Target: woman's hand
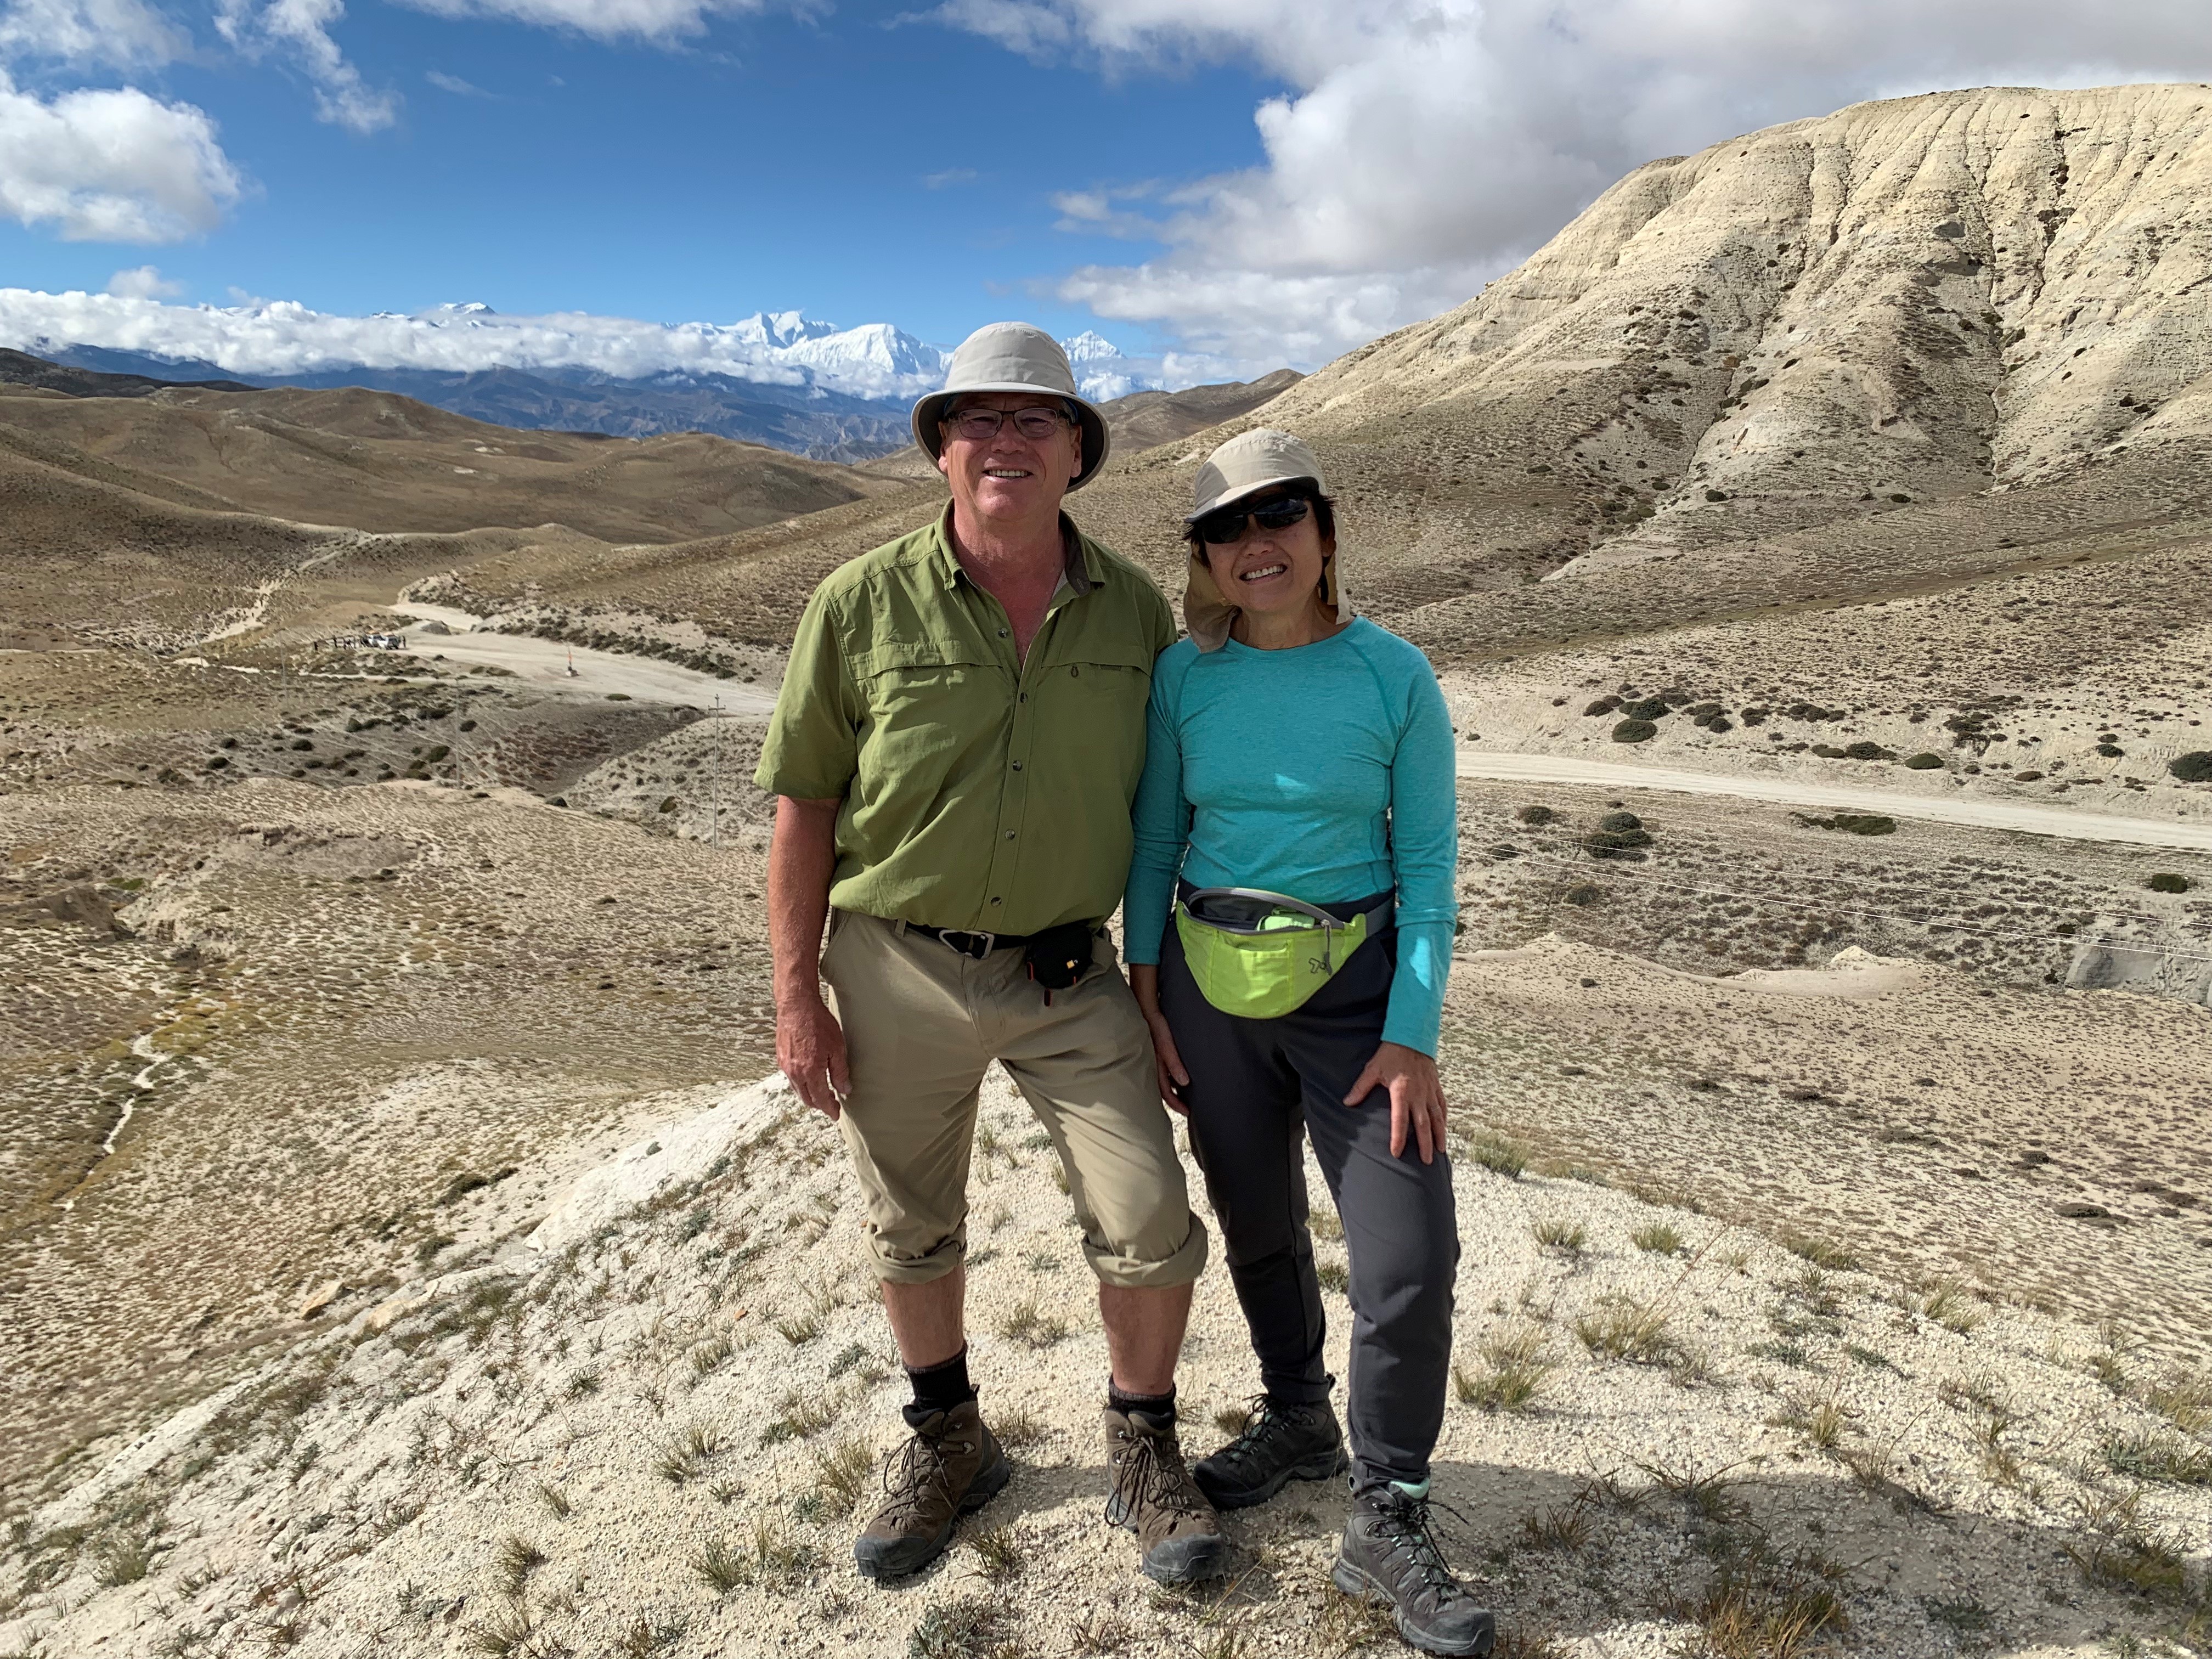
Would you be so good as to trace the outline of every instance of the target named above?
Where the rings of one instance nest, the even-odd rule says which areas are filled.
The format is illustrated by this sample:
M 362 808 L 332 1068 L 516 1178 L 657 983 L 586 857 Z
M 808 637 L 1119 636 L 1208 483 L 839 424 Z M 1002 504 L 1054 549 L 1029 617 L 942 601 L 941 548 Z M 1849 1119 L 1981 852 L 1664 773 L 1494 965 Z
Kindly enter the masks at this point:
M 1189 1075 L 1181 1060 L 1173 1034 L 1158 999 L 1158 969 L 1156 964 L 1132 964 L 1128 969 L 1132 988 L 1151 1032 L 1154 1049 L 1158 1085 L 1163 1103 L 1177 1114 L 1188 1115 L 1188 1107 L 1179 1091 L 1189 1085 Z
M 1401 1157 L 1411 1129 L 1424 1164 L 1433 1163 L 1436 1150 L 1443 1145 L 1446 1105 L 1437 1067 L 1432 1057 L 1400 1044 L 1382 1042 L 1345 1098 L 1346 1105 L 1358 1105 L 1377 1086 L 1387 1089 L 1391 1112 L 1391 1156 Z

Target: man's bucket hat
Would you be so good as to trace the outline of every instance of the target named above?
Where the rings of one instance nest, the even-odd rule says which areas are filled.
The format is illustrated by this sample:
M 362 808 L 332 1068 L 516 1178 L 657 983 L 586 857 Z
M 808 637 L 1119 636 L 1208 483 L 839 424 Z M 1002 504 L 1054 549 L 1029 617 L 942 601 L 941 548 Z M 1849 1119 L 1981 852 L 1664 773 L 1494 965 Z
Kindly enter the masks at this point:
M 970 335 L 953 354 L 944 389 L 921 398 L 913 407 L 911 421 L 915 440 L 934 463 L 941 453 L 940 421 L 957 397 L 969 392 L 1037 392 L 1067 402 L 1078 414 L 1082 430 L 1082 466 L 1067 488 L 1079 489 L 1095 476 L 1109 454 L 1110 440 L 1106 423 L 1097 409 L 1079 393 L 1069 362 L 1060 345 L 1044 331 L 1023 322 L 1003 322 L 986 325 Z
M 1194 485 L 1194 509 L 1185 518 L 1186 525 L 1267 489 L 1288 484 L 1304 484 L 1316 495 L 1328 493 L 1318 460 L 1305 442 L 1287 432 L 1260 427 L 1237 435 L 1216 448 L 1199 470 Z M 1216 650 L 1228 639 L 1236 612 L 1214 580 L 1202 545 L 1192 545 L 1183 605 L 1185 627 L 1202 653 Z M 1342 624 L 1350 623 L 1356 614 L 1342 577 L 1340 554 L 1333 552 L 1325 558 L 1322 600 Z

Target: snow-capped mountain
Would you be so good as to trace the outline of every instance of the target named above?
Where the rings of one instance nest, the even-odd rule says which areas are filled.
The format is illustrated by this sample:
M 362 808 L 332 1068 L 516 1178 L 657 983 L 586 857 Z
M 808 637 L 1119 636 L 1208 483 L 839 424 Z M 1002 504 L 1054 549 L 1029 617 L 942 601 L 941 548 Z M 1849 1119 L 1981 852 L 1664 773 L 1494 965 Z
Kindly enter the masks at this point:
M 882 321 L 844 329 L 799 311 L 757 312 L 732 323 L 654 323 L 580 313 L 509 316 L 477 300 L 360 317 L 320 313 L 295 301 L 254 300 L 228 307 L 177 305 L 132 295 L 0 289 L 0 343 L 83 367 L 185 380 L 228 377 L 264 384 L 369 385 L 506 424 L 643 434 L 692 428 L 848 459 L 906 443 L 905 413 L 913 399 L 942 386 L 951 351 Z M 1138 392 L 1243 378 L 1243 366 L 1186 356 L 1137 357 L 1087 330 L 1063 342 L 1084 396 L 1103 403 Z

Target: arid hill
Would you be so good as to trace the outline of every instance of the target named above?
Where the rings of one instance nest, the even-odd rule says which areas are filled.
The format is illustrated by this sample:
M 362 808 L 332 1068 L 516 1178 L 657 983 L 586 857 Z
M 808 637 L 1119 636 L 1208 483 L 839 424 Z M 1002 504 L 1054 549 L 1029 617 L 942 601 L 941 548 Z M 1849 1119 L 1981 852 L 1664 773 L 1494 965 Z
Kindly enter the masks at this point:
M 0 398 L 0 422 L 44 443 L 191 489 L 192 501 L 310 524 L 381 532 L 444 532 L 558 523 L 611 542 L 673 541 L 739 530 L 865 496 L 884 484 L 840 465 L 696 433 L 633 440 L 590 434 L 518 430 L 486 424 L 392 393 L 355 388 L 330 390 L 131 386 L 88 386 L 85 396 Z M 31 383 L 69 392 L 81 383 L 129 379 L 60 368 Z

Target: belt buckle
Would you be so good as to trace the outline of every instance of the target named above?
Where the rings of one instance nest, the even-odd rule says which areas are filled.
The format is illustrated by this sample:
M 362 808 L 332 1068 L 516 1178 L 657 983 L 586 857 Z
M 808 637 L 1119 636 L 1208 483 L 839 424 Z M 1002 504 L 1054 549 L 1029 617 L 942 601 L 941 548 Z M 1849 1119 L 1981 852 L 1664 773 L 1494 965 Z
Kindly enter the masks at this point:
M 973 960 L 981 961 L 986 958 L 995 947 L 996 937 L 994 933 L 969 930 L 942 930 L 939 936 L 940 942 L 957 953 Z M 967 943 L 958 945 L 954 942 L 956 936 Z

